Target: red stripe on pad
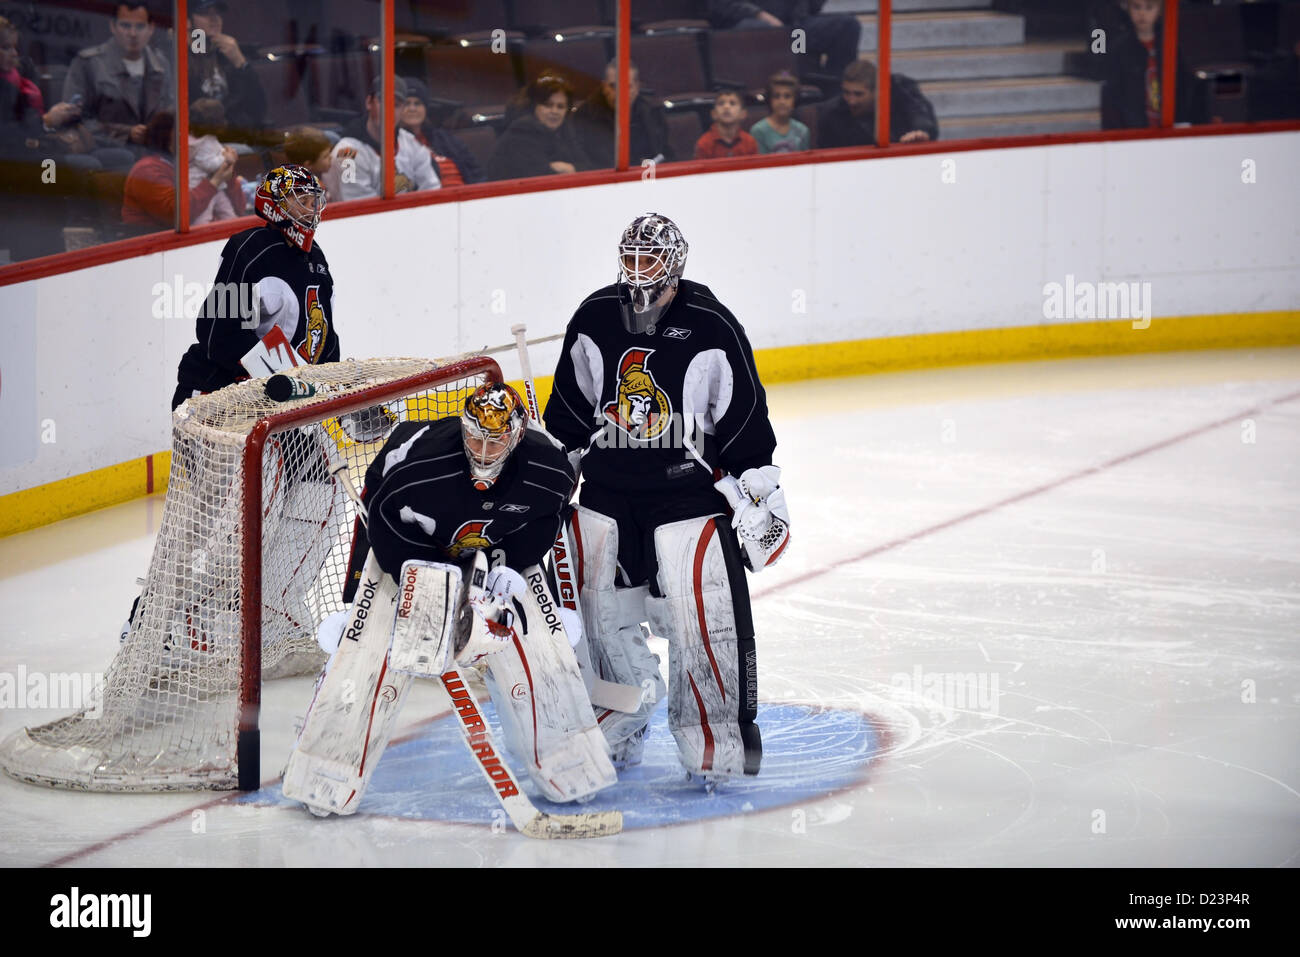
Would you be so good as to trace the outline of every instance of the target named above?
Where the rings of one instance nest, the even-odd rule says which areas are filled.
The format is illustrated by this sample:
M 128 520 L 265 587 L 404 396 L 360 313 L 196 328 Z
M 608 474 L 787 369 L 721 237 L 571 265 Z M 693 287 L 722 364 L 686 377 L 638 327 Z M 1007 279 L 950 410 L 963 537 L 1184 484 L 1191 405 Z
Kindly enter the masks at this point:
M 700 632 L 711 667 L 724 701 L 726 700 L 725 688 L 720 673 L 709 639 L 702 593 L 702 567 L 707 548 L 716 529 L 715 520 L 710 520 L 706 525 L 697 545 L 694 559 L 693 574 L 694 591 Z
M 701 770 L 706 771 L 711 770 L 714 751 L 714 742 L 706 712 L 700 695 L 692 677 L 688 673 L 687 677 L 694 695 L 701 718 L 701 725 L 704 735 L 704 750 Z

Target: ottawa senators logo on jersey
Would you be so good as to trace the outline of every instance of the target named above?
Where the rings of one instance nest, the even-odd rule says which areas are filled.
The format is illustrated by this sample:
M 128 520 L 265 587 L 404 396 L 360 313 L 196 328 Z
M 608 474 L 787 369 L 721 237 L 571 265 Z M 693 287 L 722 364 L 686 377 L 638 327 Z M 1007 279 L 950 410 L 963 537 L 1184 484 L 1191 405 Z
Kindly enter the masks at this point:
M 617 389 L 617 400 L 606 405 L 603 412 L 605 418 L 634 439 L 645 440 L 656 438 L 668 428 L 671 421 L 672 411 L 668 396 L 658 385 L 652 374 L 646 367 L 649 357 L 655 350 L 632 348 L 624 353 L 618 364 L 619 379 Z
M 456 529 L 446 550 L 452 558 L 457 558 L 465 551 L 475 549 L 487 549 L 493 544 L 485 533 L 492 520 L 469 521 L 464 523 Z
M 305 300 L 306 304 L 307 326 L 306 335 L 303 342 L 299 347 L 299 353 L 311 364 L 318 363 L 323 353 L 328 332 L 328 324 L 325 318 L 319 295 L 319 284 L 307 287 Z

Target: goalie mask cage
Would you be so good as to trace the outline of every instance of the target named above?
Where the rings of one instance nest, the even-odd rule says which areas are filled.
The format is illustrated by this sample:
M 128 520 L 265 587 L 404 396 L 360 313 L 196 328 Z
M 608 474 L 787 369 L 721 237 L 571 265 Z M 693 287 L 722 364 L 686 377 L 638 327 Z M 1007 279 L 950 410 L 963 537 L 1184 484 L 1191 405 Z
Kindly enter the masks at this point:
M 98 791 L 148 791 L 260 787 L 259 719 L 261 678 L 318 672 L 325 659 L 314 641 L 322 619 L 345 608 L 342 601 L 356 510 L 329 465 L 344 460 L 357 487 L 385 438 L 399 421 L 440 419 L 460 412 L 465 399 L 480 385 L 502 379 L 492 359 L 478 357 L 447 363 L 424 359 L 373 359 L 298 368 L 292 375 L 316 387 L 315 396 L 278 403 L 265 396 L 265 380 L 250 380 L 187 401 L 173 416 L 172 462 L 162 521 L 131 629 L 87 709 L 44 725 L 18 731 L 0 744 L 0 765 L 9 775 L 35 784 Z

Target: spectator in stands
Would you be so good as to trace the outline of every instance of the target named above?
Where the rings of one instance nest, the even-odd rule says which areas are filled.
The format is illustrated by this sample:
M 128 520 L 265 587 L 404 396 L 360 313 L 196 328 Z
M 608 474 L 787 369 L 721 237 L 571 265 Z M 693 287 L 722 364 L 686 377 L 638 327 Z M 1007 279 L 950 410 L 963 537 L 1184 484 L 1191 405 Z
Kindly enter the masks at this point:
M 564 78 L 551 74 L 545 74 L 536 78 L 525 87 L 512 105 L 517 110 L 528 110 L 514 120 L 498 140 L 488 163 L 487 178 L 494 180 L 572 173 L 594 167 L 581 147 L 572 125 L 566 122 L 572 100 L 572 88 Z
M 192 30 L 202 31 L 201 44 L 197 45 L 191 32 L 188 74 L 188 94 L 191 102 L 201 98 L 217 99 L 223 106 L 229 129 L 224 133 L 227 139 L 251 140 L 250 132 L 259 131 L 265 123 L 267 107 L 266 98 L 259 79 L 235 38 L 224 31 L 224 16 L 229 7 L 225 0 L 190 0 L 189 17 Z M 195 52 L 195 45 L 201 46 L 203 52 Z
M 598 168 L 612 168 L 615 164 L 615 130 L 618 65 L 616 59 L 607 64 L 602 85 L 575 108 L 571 118 L 583 150 Z M 629 164 L 634 167 L 641 166 L 646 159 L 656 162 L 671 162 L 675 158 L 668 141 L 667 122 L 663 107 L 640 93 L 638 69 L 635 64 L 629 64 L 630 137 L 629 142 Z
M 381 157 L 382 101 L 382 77 L 376 77 L 366 98 L 365 112 L 350 122 L 343 131 L 344 135 L 334 147 L 332 164 L 322 182 L 332 200 L 349 200 L 382 196 L 383 166 Z M 388 135 L 396 147 L 395 170 L 395 193 L 438 188 L 441 184 L 429 150 L 420 144 L 410 132 L 397 126 L 407 97 L 407 89 L 402 77 L 394 77 L 394 131 Z
M 1148 128 L 1160 126 L 1163 51 L 1161 41 L 1163 28 L 1161 0 L 1104 0 L 1093 5 L 1090 12 L 1090 30 L 1102 30 L 1105 43 L 1104 50 L 1090 44 L 1089 56 L 1093 77 L 1102 81 L 1102 129 Z M 1176 73 L 1175 108 L 1179 122 L 1189 121 L 1195 109 L 1189 98 L 1191 85 L 1181 64 Z
M 741 128 L 746 112 L 740 91 L 728 90 L 718 91 L 711 113 L 712 127 L 697 140 L 694 153 L 694 159 L 712 159 L 759 154 L 758 145 L 753 136 Z
M 864 57 L 845 67 L 841 80 L 841 95 L 829 101 L 820 111 L 818 121 L 818 148 L 825 148 L 875 144 L 876 115 L 875 110 L 876 65 Z M 938 125 L 933 108 L 914 80 L 900 74 L 892 74 L 890 80 L 890 142 L 901 143 L 938 139 Z
M 149 45 L 154 31 L 147 4 L 126 2 L 117 4 L 110 26 L 112 38 L 103 44 L 82 50 L 74 59 L 65 78 L 62 101 L 80 106 L 97 143 L 95 154 L 107 168 L 124 168 L 144 153 L 146 144 L 146 124 L 159 110 L 172 108 L 174 101 L 171 68 L 166 57 Z
M 770 115 L 752 126 L 750 132 L 762 153 L 780 153 L 807 150 L 811 148 L 811 137 L 807 126 L 792 117 L 798 94 L 799 82 L 790 72 L 782 71 L 769 78 L 766 94 Z
M 127 177 L 121 217 L 125 223 L 158 228 L 171 228 L 175 220 L 176 190 L 176 168 L 172 158 L 175 129 L 175 114 L 170 110 L 158 110 L 147 124 L 144 146 L 152 152 L 134 164 Z M 242 212 L 244 201 L 234 174 L 236 156 L 233 150 L 225 148 L 215 169 L 195 182 L 191 176 L 190 197 L 190 213 L 192 222 L 203 216 L 219 193 L 224 193 L 237 212 Z
M 320 179 L 324 178 L 332 166 L 334 144 L 321 130 L 308 126 L 301 126 L 291 130 L 283 146 L 288 163 L 305 167 Z
M 228 161 L 232 163 L 237 160 L 236 150 L 218 141 L 217 134 L 228 128 L 223 106 L 217 99 L 206 98 L 194 101 L 190 108 L 189 157 L 189 185 L 192 189 L 222 170 Z M 226 189 L 217 192 L 210 203 L 200 210 L 191 209 L 191 225 L 200 225 L 208 222 L 234 218 L 242 214 L 245 204 L 242 179 L 232 174 Z
M 756 3 L 745 0 L 708 0 L 708 17 L 712 27 L 720 29 L 777 27 L 796 28 L 804 30 L 808 65 L 800 70 L 801 75 L 823 72 L 836 76 L 857 57 L 861 26 L 856 16 L 845 14 L 820 14 L 827 0 L 760 0 Z
M 415 78 L 404 78 L 407 92 L 405 102 L 399 117 L 399 125 L 410 133 L 431 152 L 444 187 L 483 182 L 485 175 L 470 150 L 450 131 L 435 127 L 429 119 L 430 91 L 424 82 Z
M 0 154 L 7 158 L 34 158 L 38 155 L 45 126 L 44 116 L 50 116 L 58 126 L 62 126 L 64 117 L 71 119 L 79 115 L 79 109 L 68 104 L 62 104 L 46 113 L 41 92 L 35 81 L 35 70 L 30 61 L 20 56 L 18 50 L 19 32 L 8 19 L 0 16 Z

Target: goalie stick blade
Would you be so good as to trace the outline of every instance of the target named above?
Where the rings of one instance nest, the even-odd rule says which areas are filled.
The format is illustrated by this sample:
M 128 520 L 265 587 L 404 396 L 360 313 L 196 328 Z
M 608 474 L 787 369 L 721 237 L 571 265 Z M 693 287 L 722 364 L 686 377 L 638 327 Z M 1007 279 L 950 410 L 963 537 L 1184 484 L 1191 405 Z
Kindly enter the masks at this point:
M 622 831 L 623 819 L 621 811 L 581 813 L 572 815 L 558 815 L 539 812 L 519 830 L 528 837 L 539 839 L 583 839 L 616 835 Z

